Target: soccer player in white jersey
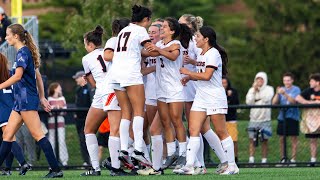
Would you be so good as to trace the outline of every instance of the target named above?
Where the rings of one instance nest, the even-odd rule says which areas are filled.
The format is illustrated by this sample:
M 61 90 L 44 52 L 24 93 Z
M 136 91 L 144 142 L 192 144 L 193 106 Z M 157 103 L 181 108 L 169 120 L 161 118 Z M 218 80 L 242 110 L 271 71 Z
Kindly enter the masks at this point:
M 108 114 L 103 111 L 104 104 L 104 100 L 107 95 L 105 91 L 104 85 L 105 81 L 105 77 L 107 73 L 107 67 L 105 62 L 103 59 L 103 49 L 101 48 L 103 31 L 102 27 L 98 25 L 93 31 L 87 32 L 84 36 L 84 45 L 86 50 L 88 54 L 82 58 L 82 63 L 86 76 L 87 81 L 90 83 L 91 87 L 96 88 L 95 94 L 90 108 L 87 114 L 86 119 L 84 130 L 86 141 L 86 143 L 90 158 L 93 169 L 88 171 L 81 174 L 81 176 L 100 176 L 101 172 L 98 155 L 98 144 L 97 140 L 96 133 L 100 125 Z
M 120 149 L 120 137 L 119 130 L 121 118 L 121 108 L 120 108 L 114 91 L 108 82 L 110 78 L 110 73 L 108 72 L 105 78 L 106 89 L 104 90 L 109 93 L 106 99 L 104 110 L 108 112 L 108 118 L 110 126 L 110 134 L 108 142 L 111 161 L 111 167 L 105 166 L 111 171 L 110 176 L 125 176 L 129 174 L 120 168 L 120 162 L 118 158 Z M 107 69 L 110 69 L 112 65 L 113 54 L 117 44 L 117 36 L 120 31 L 130 23 L 129 19 L 124 18 L 122 19 L 115 19 L 112 24 L 112 36 L 106 43 L 104 49 L 104 59 L 107 65 Z
M 226 126 L 225 115 L 227 112 L 227 100 L 222 83 L 222 75 L 227 75 L 227 55 L 224 49 L 219 46 L 216 41 L 216 33 L 211 27 L 203 26 L 196 35 L 196 45 L 203 50 L 197 60 L 197 72 L 191 71 L 185 68 L 181 68 L 180 73 L 188 75 L 182 79 L 182 83 L 186 83 L 190 80 L 196 80 L 197 86 L 195 98 L 191 109 L 189 125 L 190 139 L 188 144 L 187 159 L 186 165 L 180 169 L 180 174 L 194 174 L 194 164 L 200 144 L 200 139 L 199 134 L 202 126 L 208 116 L 210 116 L 217 134 L 221 140 L 221 144 L 226 153 L 228 161 L 228 167 L 217 173 L 222 174 L 235 174 L 240 172 L 234 161 L 234 153 L 233 142 L 227 131 Z
M 149 36 L 145 28 L 149 26 L 151 22 L 151 12 L 148 8 L 136 5 L 132 6 L 132 13 L 131 22 L 128 26 L 121 30 L 117 38 L 117 46 L 114 52 L 113 62 L 110 77 L 110 82 L 114 89 L 121 108 L 122 117 L 120 125 L 120 134 L 121 150 L 119 158 L 125 165 L 132 166 L 128 152 L 129 130 L 131 120 L 133 114 L 133 121 L 134 145 L 134 149 L 133 158 L 147 166 L 151 166 L 151 164 L 144 156 L 143 149 L 144 151 L 143 132 L 144 114 L 145 94 L 141 71 L 141 50 L 150 40 Z
M 184 165 L 185 161 L 185 153 L 187 144 L 186 141 L 186 135 L 185 128 L 182 121 L 182 115 L 185 98 L 183 87 L 180 81 L 182 77 L 179 71 L 183 63 L 181 50 L 180 52 L 181 45 L 186 47 L 192 38 L 192 34 L 189 28 L 185 25 L 181 24 L 174 18 L 165 18 L 161 31 L 162 31 L 161 36 L 162 40 L 157 43 L 156 46 L 152 45 L 147 49 L 152 56 L 158 56 L 157 61 L 156 73 L 158 109 L 161 120 L 165 133 L 165 137 L 167 144 L 167 152 L 168 154 L 166 162 L 163 167 L 164 169 L 169 167 L 174 162 L 177 160 L 177 165 Z M 175 154 L 176 149 L 175 138 L 177 138 L 179 142 L 179 155 Z M 164 49 L 173 45 L 178 45 L 177 49 L 169 51 Z M 176 133 L 176 136 L 171 130 L 171 124 L 173 125 Z M 179 40 L 175 39 L 179 36 Z

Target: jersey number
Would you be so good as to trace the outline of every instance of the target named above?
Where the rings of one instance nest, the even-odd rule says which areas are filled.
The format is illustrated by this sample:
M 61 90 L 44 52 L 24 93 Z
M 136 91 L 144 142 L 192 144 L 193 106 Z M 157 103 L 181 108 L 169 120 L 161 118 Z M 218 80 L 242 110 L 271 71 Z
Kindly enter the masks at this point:
M 107 72 L 107 69 L 103 59 L 101 55 L 100 54 L 97 58 L 97 59 L 100 63 L 102 67 L 102 71 L 105 72 Z
M 123 32 L 125 33 L 121 33 L 118 40 L 117 51 L 118 52 L 122 51 L 126 51 L 127 49 L 127 44 L 129 37 L 131 33 L 132 32 Z M 120 42 L 122 38 L 126 39 L 125 40 L 124 45 L 123 43 L 123 47 L 120 47 Z M 123 37 L 122 36 L 123 34 Z

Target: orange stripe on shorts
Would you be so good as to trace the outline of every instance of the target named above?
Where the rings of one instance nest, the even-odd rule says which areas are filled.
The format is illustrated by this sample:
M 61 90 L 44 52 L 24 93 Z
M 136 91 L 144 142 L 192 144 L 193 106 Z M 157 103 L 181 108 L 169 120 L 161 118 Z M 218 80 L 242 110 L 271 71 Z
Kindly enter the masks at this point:
M 112 93 L 108 95 L 107 101 L 105 105 L 107 106 L 110 105 L 110 104 L 112 100 L 115 96 L 117 94 L 114 93 Z

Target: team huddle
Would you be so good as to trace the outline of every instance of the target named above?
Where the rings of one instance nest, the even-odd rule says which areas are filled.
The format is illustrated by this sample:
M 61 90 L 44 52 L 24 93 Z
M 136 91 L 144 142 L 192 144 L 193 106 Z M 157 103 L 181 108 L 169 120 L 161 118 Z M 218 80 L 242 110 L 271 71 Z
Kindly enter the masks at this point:
M 96 91 L 86 118 L 84 133 L 92 167 L 89 171 L 82 173 L 81 176 L 100 176 L 101 172 L 98 154 L 98 144 L 96 133 L 100 125 L 107 117 L 110 125 L 110 134 L 108 143 L 111 162 L 105 165 L 111 172 L 111 176 L 123 176 L 135 174 L 146 175 L 162 175 L 165 169 L 175 165 L 173 172 L 177 174 L 195 175 L 207 173 L 204 161 L 203 153 L 204 147 L 202 137 L 206 139 L 221 162 L 214 173 L 224 175 L 238 174 L 239 170 L 235 162 L 233 141 L 227 131 L 225 116 L 228 110 L 227 99 L 222 82 L 222 77 L 227 75 L 227 55 L 224 49 L 218 45 L 215 31 L 210 27 L 202 26 L 203 22 L 202 18 L 187 14 L 181 16 L 179 20 L 169 17 L 151 23 L 151 11 L 145 7 L 133 5 L 131 21 L 127 19 L 117 19 L 112 22 L 112 36 L 102 49 L 103 28 L 99 26 L 84 35 L 84 46 L 88 53 L 82 60 L 83 67 L 86 74 L 84 78 Z M 9 74 L 6 57 L 0 54 L 0 97 L 0 111 L 2 115 L 0 121 L 0 126 L 3 132 L 3 141 L 0 148 L 0 164 L 6 161 L 6 172 L 9 176 L 14 155 L 21 166 L 20 175 L 25 175 L 31 167 L 24 159 L 21 147 L 16 143 L 15 134 L 22 124 L 26 125 L 44 153 L 50 167 L 50 172 L 44 177 L 49 178 L 58 178 L 63 177 L 63 173 L 53 152 L 52 146 L 41 129 L 41 122 L 37 111 L 39 101 L 46 112 L 50 112 L 51 108 L 45 97 L 42 79 L 39 71 L 40 61 L 39 49 L 35 45 L 30 33 L 18 24 L 11 24 L 6 31 L 6 39 L 9 45 L 13 46 L 18 52 L 13 67 L 13 73 Z M 185 127 L 182 119 L 184 111 L 188 122 L 188 131 Z M 121 163 L 125 167 L 131 170 L 130 174 L 122 169 Z M 211 128 L 210 123 L 214 125 L 215 133 Z M 167 157 L 163 163 L 163 153 Z
M 98 158 L 98 143 L 95 135 L 101 123 L 107 116 L 110 124 L 109 150 L 112 163 L 106 166 L 111 172 L 111 176 L 119 176 L 132 175 L 122 169 L 121 164 L 135 173 L 142 175 L 161 175 L 165 169 L 175 164 L 174 173 L 190 175 L 205 174 L 206 170 L 203 155 L 203 146 L 202 135 L 207 140 L 221 162 L 214 173 L 224 175 L 238 174 L 239 170 L 235 162 L 233 142 L 226 129 L 225 116 L 228 109 L 226 94 L 222 84 L 222 76 L 227 75 L 227 55 L 223 48 L 217 44 L 215 31 L 210 27 L 202 26 L 203 22 L 202 18 L 187 14 L 180 17 L 179 21 L 170 17 L 151 23 L 151 11 L 147 8 L 135 5 L 132 9 L 131 21 L 125 18 L 114 20 L 112 24 L 112 36 L 102 49 L 102 40 L 103 28 L 99 26 L 84 35 L 84 44 L 88 54 L 82 58 L 83 67 L 86 74 L 85 78 L 90 85 L 97 88 L 92 103 L 88 112 L 84 132 L 85 132 L 86 142 L 92 165 L 92 169 L 80 175 L 83 176 L 101 176 L 101 171 Z M 188 121 L 189 138 L 181 118 L 184 111 Z M 161 157 L 166 149 L 166 159 L 164 164 Z M 210 119 L 215 129 L 214 133 L 210 126 Z

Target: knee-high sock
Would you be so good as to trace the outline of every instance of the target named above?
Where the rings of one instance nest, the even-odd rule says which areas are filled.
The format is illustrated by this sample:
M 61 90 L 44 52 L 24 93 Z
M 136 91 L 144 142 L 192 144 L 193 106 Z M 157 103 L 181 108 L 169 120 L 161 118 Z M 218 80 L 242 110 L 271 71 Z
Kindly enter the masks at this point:
M 187 160 L 186 165 L 190 166 L 194 166 L 196 160 L 197 152 L 199 151 L 200 143 L 200 137 L 193 137 L 191 136 L 189 140 L 189 142 L 187 148 Z
M 11 151 L 6 158 L 5 161 L 5 168 L 9 170 L 11 170 L 14 157 Z
M 85 135 L 86 139 L 86 143 L 89 154 L 91 161 L 92 166 L 95 170 L 96 171 L 101 171 L 99 163 L 98 151 L 99 151 L 98 143 L 97 138 L 95 134 L 87 134 Z
M 144 150 L 144 145 L 142 144 L 145 144 L 143 140 L 143 130 L 144 118 L 140 116 L 135 116 L 133 119 L 133 127 L 132 125 L 134 135 L 135 147 L 134 145 L 135 150 L 140 151 L 138 152 L 143 152 Z
M 233 141 L 230 135 L 229 137 L 228 137 L 225 139 L 221 141 L 222 146 L 225 151 L 226 155 L 228 159 L 228 162 L 232 167 L 235 163 L 234 150 L 234 146 Z
M 119 137 L 111 136 L 110 135 L 108 144 L 109 146 L 109 150 L 111 161 L 112 167 L 118 169 L 120 168 L 120 160 L 118 159 L 120 150 L 120 139 Z
M 203 135 L 206 139 L 211 148 L 212 148 L 219 159 L 221 163 L 228 161 L 227 157 L 222 147 L 221 142 L 218 136 L 214 133 L 212 129 L 210 129 L 204 134 Z
M 43 137 L 42 139 L 38 141 L 38 143 L 40 147 L 43 151 L 47 160 L 49 165 L 53 171 L 58 172 L 56 171 L 60 171 L 60 169 L 58 165 L 58 162 L 53 152 L 52 146 L 51 145 L 48 139 L 46 138 L 48 137 Z
M 158 170 L 162 167 L 162 163 L 163 147 L 163 142 L 162 135 L 157 135 L 155 136 L 151 136 L 152 146 L 152 157 L 153 169 Z
M 18 161 L 20 165 L 21 166 L 22 166 L 26 163 L 23 153 L 22 149 L 16 141 L 13 141 L 12 144 L 12 148 L 11 150 L 14 156 Z
M 128 151 L 128 143 L 129 135 L 130 121 L 126 119 L 121 119 L 120 126 L 120 138 L 121 146 L 121 150 Z
M 199 151 L 197 153 L 197 159 L 199 162 L 200 166 L 205 167 L 204 158 L 203 154 L 204 152 L 204 145 L 202 136 L 201 134 L 199 135 L 200 139 L 200 144 Z

